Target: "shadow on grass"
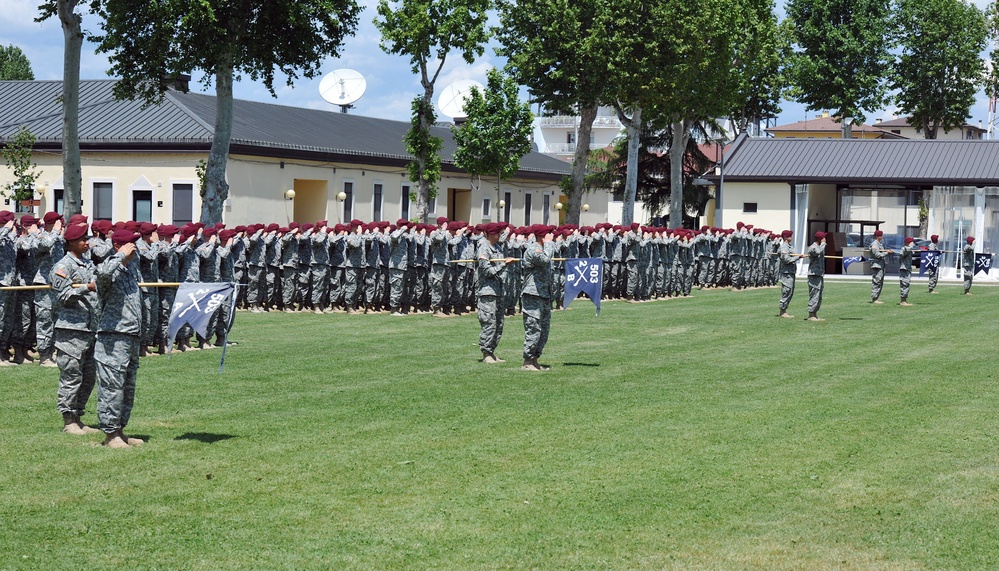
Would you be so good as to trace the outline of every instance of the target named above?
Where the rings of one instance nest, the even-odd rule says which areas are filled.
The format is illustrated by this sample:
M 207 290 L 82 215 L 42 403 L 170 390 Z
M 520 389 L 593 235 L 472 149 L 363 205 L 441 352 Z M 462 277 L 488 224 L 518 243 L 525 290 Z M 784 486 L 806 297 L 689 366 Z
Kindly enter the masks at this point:
M 571 362 L 563 363 L 563 366 L 590 367 L 598 367 L 601 365 L 597 363 L 585 363 Z
M 175 438 L 175 440 L 196 440 L 203 443 L 210 444 L 220 441 L 235 438 L 235 435 L 204 433 L 185 433 Z

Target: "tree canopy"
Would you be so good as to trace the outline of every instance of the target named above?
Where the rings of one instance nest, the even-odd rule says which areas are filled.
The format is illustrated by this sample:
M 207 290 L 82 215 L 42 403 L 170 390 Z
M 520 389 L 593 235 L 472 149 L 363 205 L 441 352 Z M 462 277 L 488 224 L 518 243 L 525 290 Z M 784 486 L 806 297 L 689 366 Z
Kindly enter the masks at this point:
M 910 115 L 909 124 L 921 129 L 927 139 L 935 139 L 939 129 L 947 130 L 964 125 L 979 88 L 986 84 L 986 70 L 980 55 L 986 44 L 987 32 L 985 15 L 977 7 L 960 0 L 898 0 L 896 17 L 900 55 L 891 73 L 891 87 L 898 92 L 895 99 L 901 113 Z
M 360 7 L 352 0 L 271 0 L 264 2 L 249 0 L 161 0 L 157 2 L 135 2 L 131 0 L 99 0 L 97 9 L 103 19 L 102 34 L 96 37 L 100 51 L 110 54 L 111 73 L 121 77 L 115 88 L 116 96 L 123 98 L 139 97 L 151 102 L 159 101 L 180 75 L 197 70 L 205 73 L 204 82 L 216 87 L 216 121 L 206 175 L 206 185 L 201 191 L 203 201 L 201 222 L 210 223 L 221 221 L 222 205 L 229 193 L 225 175 L 232 129 L 232 83 L 243 74 L 260 81 L 273 93 L 276 74 L 285 74 L 289 86 L 301 75 L 310 78 L 319 75 L 323 58 L 338 55 L 344 39 L 355 32 Z
M 19 47 L 12 44 L 5 46 L 0 46 L 0 80 L 33 80 L 35 79 L 30 62 L 27 57 Z
M 457 148 L 454 154 L 455 165 L 475 175 L 496 175 L 497 204 L 501 181 L 514 175 L 519 167 L 520 159 L 531 150 L 530 136 L 533 130 L 533 116 L 527 104 L 520 101 L 517 82 L 508 77 L 504 77 L 500 71 L 494 68 L 488 72 L 485 92 L 474 89 L 465 101 L 464 109 L 468 117 L 460 126 L 452 129 Z
M 486 26 L 488 10 L 492 8 L 492 0 L 404 0 L 390 3 L 386 0 L 380 0 L 377 9 L 379 17 L 374 22 L 382 35 L 381 49 L 387 53 L 409 56 L 413 73 L 418 74 L 425 92 L 413 100 L 412 107 L 413 111 L 412 128 L 406 137 L 407 150 L 415 156 L 409 167 L 410 178 L 417 184 L 417 211 L 421 222 L 427 220 L 430 199 L 436 195 L 436 184 L 440 177 L 441 161 L 439 153 L 442 142 L 431 134 L 430 128 L 436 120 L 432 101 L 436 81 L 450 53 L 456 50 L 468 64 L 484 52 L 484 45 L 489 36 Z
M 891 0 L 788 0 L 785 28 L 795 49 L 788 62 L 792 96 L 812 109 L 831 109 L 837 117 L 851 117 L 862 123 L 866 117 L 863 110 L 881 108 L 887 101 L 887 78 L 893 59 L 891 55 Z

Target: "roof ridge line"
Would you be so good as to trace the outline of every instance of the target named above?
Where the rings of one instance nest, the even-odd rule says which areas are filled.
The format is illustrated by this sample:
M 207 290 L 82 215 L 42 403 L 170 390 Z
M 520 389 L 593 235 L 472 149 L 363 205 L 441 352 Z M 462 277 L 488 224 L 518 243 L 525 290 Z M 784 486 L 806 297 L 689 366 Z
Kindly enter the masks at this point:
M 214 130 L 214 126 L 208 124 L 208 122 L 203 119 L 184 104 L 180 102 L 178 98 L 174 96 L 174 90 L 168 90 L 164 95 L 164 99 L 168 99 L 173 105 L 207 131 L 209 137 L 213 137 L 215 133 Z

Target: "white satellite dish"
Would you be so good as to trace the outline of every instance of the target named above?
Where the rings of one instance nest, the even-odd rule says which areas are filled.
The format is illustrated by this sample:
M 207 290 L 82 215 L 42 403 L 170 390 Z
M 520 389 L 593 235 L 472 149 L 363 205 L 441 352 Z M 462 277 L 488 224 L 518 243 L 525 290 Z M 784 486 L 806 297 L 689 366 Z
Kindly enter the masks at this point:
M 322 97 L 328 102 L 341 107 L 341 112 L 346 113 L 363 95 L 366 88 L 366 80 L 360 73 L 354 70 L 344 68 L 332 71 L 324 76 L 320 83 L 319 90 Z
M 448 85 L 442 89 L 437 104 L 438 108 L 443 115 L 456 119 L 461 119 L 467 116 L 464 110 L 465 103 L 473 88 L 477 88 L 480 92 L 484 92 L 484 86 L 480 83 L 474 80 L 459 80 Z

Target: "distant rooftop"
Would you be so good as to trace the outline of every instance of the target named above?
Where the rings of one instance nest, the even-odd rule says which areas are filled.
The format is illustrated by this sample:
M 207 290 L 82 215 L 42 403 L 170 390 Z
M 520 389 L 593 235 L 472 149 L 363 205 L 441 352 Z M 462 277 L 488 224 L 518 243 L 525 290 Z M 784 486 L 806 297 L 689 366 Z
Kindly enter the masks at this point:
M 842 133 L 842 125 L 838 117 L 824 116 L 778 126 L 766 128 L 767 133 L 821 132 Z M 854 123 L 851 127 L 851 131 L 856 135 L 863 133 L 875 133 L 884 138 L 893 139 L 905 138 L 879 127 L 885 126 L 884 122 L 875 126 Z
M 328 161 L 359 161 L 368 164 L 404 164 L 413 158 L 405 149 L 404 136 L 410 127 L 410 123 L 321 110 L 294 107 L 236 99 L 233 108 L 231 153 Z M 81 81 L 79 130 L 81 149 L 174 150 L 208 150 L 212 142 L 216 97 L 209 95 L 169 90 L 161 103 L 144 107 L 142 101 L 118 101 L 112 95 L 115 79 Z M 0 142 L 11 136 L 25 124 L 38 139 L 36 146 L 62 148 L 62 81 L 0 81 Z M 544 178 L 559 179 L 571 171 L 565 162 L 533 151 L 520 160 L 520 172 L 541 174 Z M 444 141 L 442 156 L 447 170 L 455 170 L 452 158 L 456 145 L 448 128 L 433 127 L 432 132 Z
M 853 184 L 893 184 L 919 186 L 999 186 L 999 140 L 926 140 L 779 138 L 752 138 L 741 135 L 725 154 L 724 173 L 726 182 L 781 182 L 791 184 L 826 183 Z M 718 179 L 711 174 L 708 179 Z

